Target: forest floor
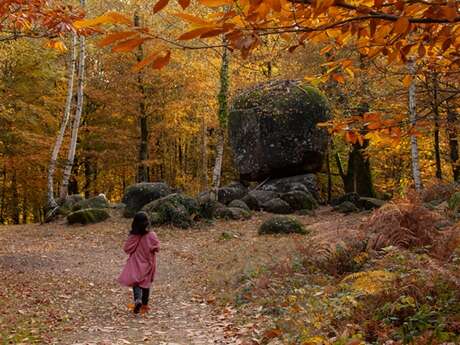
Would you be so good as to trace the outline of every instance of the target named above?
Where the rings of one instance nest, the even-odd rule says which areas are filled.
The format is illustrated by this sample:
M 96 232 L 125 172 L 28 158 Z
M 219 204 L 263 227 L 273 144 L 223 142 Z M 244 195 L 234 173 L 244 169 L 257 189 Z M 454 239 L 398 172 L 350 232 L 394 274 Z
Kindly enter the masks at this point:
M 216 221 L 212 223 L 200 223 L 195 229 L 183 230 L 165 226 L 156 230 L 162 244 L 158 259 L 158 273 L 151 292 L 151 309 L 146 315 L 134 316 L 126 307 L 131 301 L 131 291 L 118 285 L 116 279 L 126 259 L 121 248 L 130 226 L 130 220 L 115 216 L 103 223 L 87 226 L 68 226 L 63 221 L 52 224 L 7 226 L 0 227 L 0 339 L 3 343 L 26 344 L 32 343 L 57 344 L 183 344 L 252 344 L 266 326 L 264 316 L 256 310 L 251 311 L 249 318 L 240 315 L 232 305 L 234 284 L 261 266 L 285 260 L 300 246 L 308 246 L 322 238 L 333 242 L 348 235 L 353 236 L 368 214 L 360 213 L 346 216 L 332 212 L 330 208 L 325 207 L 318 210 L 315 216 L 295 216 L 312 231 L 312 235 L 258 236 L 257 230 L 262 221 L 271 215 L 259 212 L 248 221 Z

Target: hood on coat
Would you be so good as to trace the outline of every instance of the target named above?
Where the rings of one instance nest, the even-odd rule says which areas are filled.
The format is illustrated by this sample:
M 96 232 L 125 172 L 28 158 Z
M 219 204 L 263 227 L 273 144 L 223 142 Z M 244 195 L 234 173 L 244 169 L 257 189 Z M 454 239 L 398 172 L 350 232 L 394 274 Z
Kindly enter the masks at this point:
M 129 235 L 129 236 L 125 243 L 123 248 L 126 253 L 128 254 L 132 254 L 136 249 L 138 245 L 140 240 L 141 240 L 142 236 L 138 235 Z

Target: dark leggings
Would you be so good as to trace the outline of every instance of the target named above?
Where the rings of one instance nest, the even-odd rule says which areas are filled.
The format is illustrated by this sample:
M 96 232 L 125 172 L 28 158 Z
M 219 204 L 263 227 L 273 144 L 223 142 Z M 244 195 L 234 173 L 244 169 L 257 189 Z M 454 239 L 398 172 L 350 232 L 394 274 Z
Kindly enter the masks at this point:
M 141 300 L 143 305 L 147 305 L 149 301 L 149 288 L 142 288 L 138 286 L 134 286 L 133 289 L 134 300 L 135 302 L 139 300 Z

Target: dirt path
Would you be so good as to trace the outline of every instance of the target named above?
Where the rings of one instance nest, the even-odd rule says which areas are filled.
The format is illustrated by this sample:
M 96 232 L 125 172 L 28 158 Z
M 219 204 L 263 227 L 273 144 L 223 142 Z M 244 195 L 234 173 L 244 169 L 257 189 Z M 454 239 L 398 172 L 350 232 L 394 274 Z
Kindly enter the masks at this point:
M 151 294 L 151 312 L 142 316 L 135 316 L 127 310 L 127 304 L 131 302 L 131 291 L 118 285 L 115 280 L 126 258 L 120 249 L 129 228 L 129 220 L 117 219 L 85 227 L 74 226 L 70 227 L 64 224 L 14 226 L 0 228 L 0 322 L 1 327 L 0 336 L 4 343 L 89 344 L 154 344 L 159 345 L 244 344 L 243 338 L 234 322 L 235 310 L 215 305 L 209 298 L 209 289 L 212 284 L 231 285 L 237 274 L 261 263 L 281 257 L 301 241 L 309 241 L 306 237 L 258 238 L 255 232 L 258 226 L 268 215 L 260 214 L 245 222 L 218 222 L 212 225 L 202 224 L 200 229 L 184 231 L 165 227 L 157 230 L 162 246 L 159 258 L 158 275 Z M 321 223 L 334 231 L 329 213 L 318 217 L 300 217 L 304 223 L 321 232 Z M 333 223 L 346 228 L 347 222 L 337 218 Z M 349 223 L 356 223 L 356 219 L 349 218 Z

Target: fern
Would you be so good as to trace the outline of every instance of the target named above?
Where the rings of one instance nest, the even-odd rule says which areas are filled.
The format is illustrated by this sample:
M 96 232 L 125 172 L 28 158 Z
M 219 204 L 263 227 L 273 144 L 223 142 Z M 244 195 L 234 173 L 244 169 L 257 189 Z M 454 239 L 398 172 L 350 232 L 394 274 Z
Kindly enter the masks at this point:
M 347 276 L 342 280 L 341 284 L 350 284 L 351 289 L 363 294 L 373 294 L 377 293 L 381 291 L 386 287 L 386 283 L 388 283 L 396 279 L 396 274 L 387 271 L 379 270 L 371 271 L 353 273 Z

